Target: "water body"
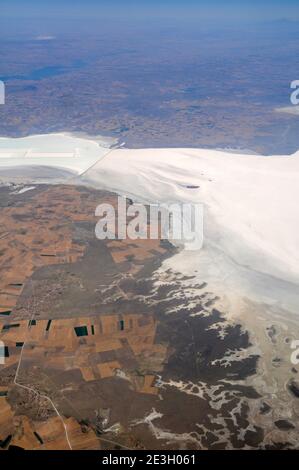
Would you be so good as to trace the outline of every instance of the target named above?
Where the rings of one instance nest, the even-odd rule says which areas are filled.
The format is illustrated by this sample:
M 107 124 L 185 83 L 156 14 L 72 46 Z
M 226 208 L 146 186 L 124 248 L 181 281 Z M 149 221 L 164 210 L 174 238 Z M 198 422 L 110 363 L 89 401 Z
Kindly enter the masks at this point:
M 0 76 L 0 79 L 6 83 L 12 81 L 16 80 L 37 81 L 54 77 L 73 71 L 74 69 L 78 69 L 84 66 L 84 62 L 80 61 L 76 61 L 70 66 L 54 65 L 42 67 L 40 68 L 34 69 L 25 74 L 10 75 Z

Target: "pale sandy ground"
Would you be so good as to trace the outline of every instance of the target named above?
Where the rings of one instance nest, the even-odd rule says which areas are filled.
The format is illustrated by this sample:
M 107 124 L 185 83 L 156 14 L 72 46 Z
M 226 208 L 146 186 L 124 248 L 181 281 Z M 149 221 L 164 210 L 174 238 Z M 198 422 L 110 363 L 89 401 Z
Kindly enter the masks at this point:
M 202 203 L 204 207 L 204 247 L 198 251 L 182 251 L 164 263 L 161 269 L 161 276 L 169 268 L 176 272 L 195 276 L 195 281 L 208 282 L 208 289 L 219 297 L 218 306 L 228 317 L 242 323 L 251 335 L 253 346 L 251 352 L 260 354 L 259 373 L 248 382 L 254 384 L 273 408 L 270 414 L 261 418 L 258 410 L 259 402 L 251 411 L 253 420 L 257 425 L 261 419 L 269 426 L 269 441 L 283 439 L 282 431 L 273 428 L 273 420 L 282 418 L 299 420 L 299 407 L 296 400 L 290 396 L 286 386 L 292 370 L 290 340 L 299 338 L 299 153 L 289 156 L 258 156 L 200 149 L 154 149 L 138 150 L 101 148 L 99 144 L 67 136 L 67 142 L 56 136 L 41 136 L 38 143 L 24 139 L 12 139 L 6 140 L 6 150 L 0 139 L 0 181 L 14 181 L 17 169 L 26 165 L 27 170 L 23 180 L 30 185 L 38 182 L 36 165 L 43 166 L 43 171 L 59 168 L 58 181 L 77 183 L 110 190 L 132 198 L 139 202 L 183 202 Z M 71 154 L 71 149 L 82 148 L 72 156 L 54 155 L 27 157 L 22 148 L 30 148 L 34 145 L 38 152 L 46 154 L 52 151 Z M 266 329 L 273 325 L 277 332 L 274 343 L 269 336 Z M 299 441 L 297 428 L 288 434 L 291 442 Z M 10 146 L 18 151 L 8 156 Z M 272 362 L 277 356 L 281 359 L 280 363 Z M 56 183 L 53 174 L 49 181 Z

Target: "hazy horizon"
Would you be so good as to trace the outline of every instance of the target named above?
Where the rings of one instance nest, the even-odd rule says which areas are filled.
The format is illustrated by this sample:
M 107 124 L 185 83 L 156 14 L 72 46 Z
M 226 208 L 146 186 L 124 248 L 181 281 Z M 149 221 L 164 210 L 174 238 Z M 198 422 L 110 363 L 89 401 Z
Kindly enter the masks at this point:
M 182 19 L 187 18 L 195 20 L 224 21 L 254 21 L 299 20 L 299 6 L 296 0 L 287 0 L 283 2 L 276 0 L 228 0 L 224 2 L 220 0 L 132 0 L 122 1 L 124 0 L 54 0 L 41 2 L 37 0 L 3 0 L 0 8 L 1 18 L 44 18 L 75 19 L 100 18 L 106 16 L 116 18 L 148 17 Z

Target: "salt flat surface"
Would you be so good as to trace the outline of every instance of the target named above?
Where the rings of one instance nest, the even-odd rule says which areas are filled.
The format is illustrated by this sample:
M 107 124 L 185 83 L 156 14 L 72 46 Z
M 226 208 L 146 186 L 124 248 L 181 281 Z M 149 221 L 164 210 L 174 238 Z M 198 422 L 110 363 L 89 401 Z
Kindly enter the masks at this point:
M 173 269 L 183 273 L 197 275 L 219 290 L 242 293 L 250 297 L 253 292 L 261 302 L 269 302 L 276 306 L 297 310 L 299 303 L 299 152 L 289 156 L 266 156 L 248 155 L 201 149 L 151 149 L 141 150 L 119 149 L 112 150 L 99 146 L 99 142 L 59 134 L 46 136 L 35 136 L 24 139 L 0 139 L 0 173 L 21 165 L 32 170 L 32 178 L 29 182 L 27 171 L 26 184 L 38 181 L 36 174 L 37 166 L 59 169 L 63 168 L 79 176 L 78 183 L 117 192 L 140 202 L 183 202 L 202 203 L 204 207 L 204 246 L 200 251 L 192 252 L 184 250 L 166 262 Z M 1 156 L 1 152 L 8 152 L 10 148 L 22 153 L 29 148 L 34 150 L 34 156 Z M 74 157 L 38 156 L 38 151 L 45 153 L 71 153 L 79 149 Z
M 107 188 L 133 196 L 145 201 L 160 202 L 182 201 L 187 202 L 200 202 L 204 204 L 208 216 L 207 229 L 211 228 L 209 222 L 210 217 L 217 226 L 217 236 L 219 240 L 219 246 L 224 244 L 227 252 L 233 254 L 236 247 L 231 242 L 227 235 L 234 236 L 234 244 L 247 246 L 240 263 L 249 263 L 252 252 L 258 253 L 263 259 L 255 259 L 256 267 L 263 271 L 266 267 L 264 263 L 264 258 L 271 258 L 277 269 L 295 280 L 299 281 L 299 212 L 298 208 L 299 192 L 299 153 L 289 156 L 262 157 L 233 154 L 215 151 L 186 149 L 170 150 L 123 150 L 116 150 L 105 160 L 94 167 L 91 174 L 87 173 L 86 177 L 94 180 Z
M 196 273 L 212 286 L 227 292 L 242 292 L 250 297 L 253 292 L 260 302 L 269 302 L 273 305 L 297 311 L 299 300 L 299 153 L 289 156 L 264 157 L 255 155 L 233 154 L 225 152 L 200 149 L 174 149 L 130 150 L 120 149 L 113 152 L 105 159 L 84 175 L 83 181 L 127 195 L 140 201 L 151 202 L 199 202 L 204 204 L 204 248 L 198 252 L 183 251 L 165 263 L 173 269 L 188 274 Z
M 0 168 L 8 167 L 31 166 L 48 166 L 68 170 L 80 175 L 109 152 L 110 139 L 104 139 L 96 141 L 65 134 L 50 134 L 48 135 L 38 135 L 15 139 L 9 138 L 0 138 Z

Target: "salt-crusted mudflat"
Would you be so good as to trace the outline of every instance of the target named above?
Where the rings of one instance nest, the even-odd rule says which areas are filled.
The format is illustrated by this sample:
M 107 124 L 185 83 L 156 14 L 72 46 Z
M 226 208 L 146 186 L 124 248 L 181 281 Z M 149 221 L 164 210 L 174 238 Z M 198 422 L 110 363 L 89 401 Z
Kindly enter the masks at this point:
M 115 191 L 139 201 L 154 202 L 201 202 L 204 206 L 204 245 L 200 251 L 189 251 L 184 249 L 164 262 L 157 275 L 157 286 L 171 285 L 171 272 L 186 276 L 182 283 L 182 309 L 187 299 L 191 311 L 194 306 L 195 283 L 207 282 L 205 295 L 218 298 L 217 308 L 242 326 L 249 333 L 252 346 L 241 354 L 232 348 L 231 355 L 221 359 L 220 364 L 224 367 L 253 356 L 259 356 L 258 371 L 244 382 L 257 390 L 262 399 L 250 404 L 250 424 L 265 429 L 265 445 L 275 442 L 284 442 L 286 434 L 273 424 L 281 418 L 292 421 L 294 428 L 288 435 L 290 445 L 297 446 L 298 437 L 296 425 L 299 413 L 298 399 L 290 393 L 290 387 L 298 372 L 291 359 L 293 343 L 299 339 L 299 212 L 298 208 L 299 192 L 299 152 L 289 156 L 257 156 L 199 149 L 171 149 L 139 150 L 117 149 L 83 175 L 81 182 Z M 172 383 L 172 387 L 183 393 L 182 384 Z M 269 406 L 273 412 L 262 414 L 263 406 Z M 205 307 L 209 312 L 209 301 Z

